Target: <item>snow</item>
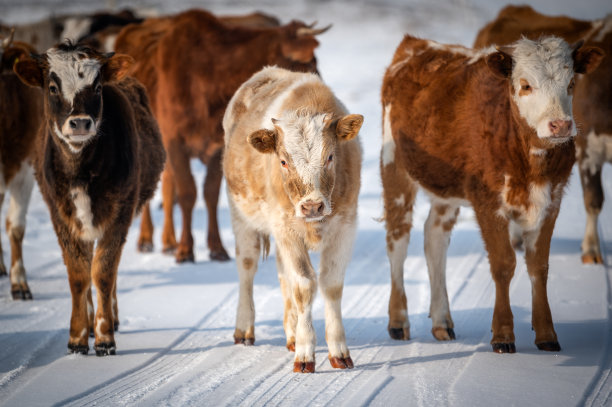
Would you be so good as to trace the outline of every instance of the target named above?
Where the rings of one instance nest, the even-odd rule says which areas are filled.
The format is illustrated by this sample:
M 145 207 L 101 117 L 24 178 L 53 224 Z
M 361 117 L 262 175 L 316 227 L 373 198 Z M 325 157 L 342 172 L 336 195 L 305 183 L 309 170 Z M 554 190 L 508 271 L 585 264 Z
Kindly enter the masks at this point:
M 428 209 L 427 198 L 419 195 L 405 272 L 412 337 L 411 341 L 391 341 L 386 330 L 390 280 L 383 225 L 375 220 L 383 213 L 378 165 L 382 137 L 379 91 L 383 73 L 404 33 L 470 46 L 478 29 L 491 19 L 504 4 L 501 0 L 413 0 L 256 2 L 245 0 L 203 2 L 187 0 L 169 2 L 138 0 L 129 5 L 166 14 L 198 5 L 226 15 L 262 10 L 276 15 L 285 22 L 293 18 L 335 25 L 321 37 L 317 56 L 321 75 L 352 112 L 364 114 L 365 122 L 361 132 L 364 154 L 358 233 L 351 262 L 346 274 L 342 314 L 355 369 L 342 371 L 330 368 L 324 337 L 324 311 L 320 294 L 312 307 L 317 340 L 315 375 L 292 374 L 292 354 L 285 349 L 282 302 L 273 256 L 261 262 L 255 279 L 256 345 L 251 347 L 232 344 L 238 287 L 234 261 L 222 264 L 208 261 L 205 209 L 200 197 L 194 212 L 196 264 L 179 265 L 159 252 L 162 217 L 159 193 L 152 204 L 157 252 L 145 255 L 135 252 L 139 220 L 134 221 L 121 259 L 118 281 L 120 332 L 116 334 L 117 356 L 101 357 L 66 354 L 71 303 L 65 268 L 47 210 L 36 188 L 30 207 L 24 245 L 25 263 L 34 301 L 12 301 L 8 278 L 0 279 L 0 405 L 158 405 L 169 406 L 232 405 L 376 405 L 563 406 L 612 404 L 612 275 L 609 266 L 583 266 L 580 262 L 580 248 L 585 218 L 579 179 L 574 171 L 557 223 L 550 256 L 549 300 L 562 351 L 555 354 L 537 351 L 531 326 L 531 287 L 524 263 L 519 261 L 511 287 L 517 354 L 494 355 L 489 344 L 494 295 L 487 257 L 470 209 L 463 209 L 449 247 L 447 272 L 449 296 L 457 340 L 437 343 L 430 333 L 428 277 L 423 252 L 423 225 Z M 4 22 L 29 22 L 53 13 L 94 11 L 101 3 L 72 0 L 1 0 L 0 13 Z M 612 11 L 609 0 L 555 1 L 538 0 L 531 3 L 540 11 L 596 19 Z M 612 202 L 606 201 L 599 225 L 606 264 L 612 264 Z M 235 246 L 224 192 L 218 209 L 223 242 L 233 256 Z M 194 160 L 192 166 L 200 189 L 207 169 Z M 604 172 L 606 196 L 612 196 L 612 173 L 608 165 Z M 5 262 L 9 262 L 8 240 L 2 232 Z M 128 1 L 107 1 L 106 6 L 124 7 Z M 180 226 L 181 217 L 177 208 L 174 222 Z

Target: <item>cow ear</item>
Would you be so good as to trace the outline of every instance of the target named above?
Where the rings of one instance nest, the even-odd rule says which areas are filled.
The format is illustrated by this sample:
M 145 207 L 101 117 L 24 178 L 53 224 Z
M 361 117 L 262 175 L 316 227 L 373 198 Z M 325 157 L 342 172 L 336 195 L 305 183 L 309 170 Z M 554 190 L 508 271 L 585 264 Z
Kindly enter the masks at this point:
M 135 61 L 131 56 L 124 54 L 115 54 L 106 60 L 102 67 L 103 80 L 108 81 L 117 81 L 123 79 L 129 72 L 131 68 Z
M 341 140 L 350 140 L 356 137 L 363 123 L 364 117 L 359 114 L 349 114 L 339 119 L 336 124 L 336 133 L 337 137 Z
M 273 153 L 276 149 L 276 131 L 267 129 L 261 129 L 252 133 L 247 137 L 247 141 L 257 150 L 262 153 Z
M 497 76 L 503 78 L 510 78 L 512 71 L 512 64 L 513 64 L 511 55 L 503 51 L 499 50 L 498 51 L 487 56 L 485 61 L 490 70 Z
M 23 83 L 33 87 L 41 87 L 44 85 L 43 72 L 41 67 L 37 60 L 32 58 L 27 57 L 24 59 L 20 59 L 16 60 L 13 66 L 14 71 Z
M 602 49 L 595 47 L 587 47 L 581 48 L 582 43 L 572 45 L 573 50 L 572 55 L 574 63 L 574 72 L 581 74 L 588 74 L 594 71 L 599 65 L 605 54 Z

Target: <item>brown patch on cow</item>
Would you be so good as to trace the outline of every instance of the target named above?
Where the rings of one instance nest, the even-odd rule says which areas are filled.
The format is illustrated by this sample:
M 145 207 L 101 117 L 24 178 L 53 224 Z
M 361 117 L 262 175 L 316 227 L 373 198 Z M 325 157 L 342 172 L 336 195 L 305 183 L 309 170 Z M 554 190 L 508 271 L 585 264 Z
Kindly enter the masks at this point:
M 340 300 L 342 297 L 343 290 L 343 286 L 340 286 L 336 287 L 326 287 L 324 290 L 328 300 L 335 301 Z
M 519 96 L 525 96 L 531 94 L 533 90 L 529 83 L 526 79 L 520 78 L 520 84 L 521 88 L 519 91 Z
M 252 268 L 254 264 L 254 263 L 253 259 L 247 257 L 243 259 L 243 267 L 248 270 Z

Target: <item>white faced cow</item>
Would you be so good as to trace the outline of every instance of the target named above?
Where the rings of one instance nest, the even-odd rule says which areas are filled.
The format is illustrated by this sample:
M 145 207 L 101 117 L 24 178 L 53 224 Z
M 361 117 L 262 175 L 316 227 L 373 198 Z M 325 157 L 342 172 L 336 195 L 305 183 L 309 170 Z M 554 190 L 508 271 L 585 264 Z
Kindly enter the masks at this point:
M 270 234 L 275 238 L 277 269 L 285 304 L 284 327 L 287 339 L 287 348 L 295 351 L 294 372 L 314 372 L 316 339 L 312 324 L 311 308 L 317 285 L 317 277 L 310 260 L 308 250 L 321 250 L 321 256 L 318 282 L 325 301 L 326 334 L 330 362 L 334 368 L 353 368 L 346 342 L 341 316 L 341 302 L 345 269 L 350 259 L 356 226 L 357 201 L 360 183 L 361 149 L 357 136 L 363 120 L 361 115 L 349 114 L 316 74 L 295 73 L 279 68 L 264 68 L 240 87 L 228 105 L 223 122 L 225 133 L 225 152 L 223 166 L 226 175 L 233 227 L 236 238 L 236 258 L 240 281 L 240 293 L 234 337 L 236 343 L 254 344 L 254 325 L 253 281 L 262 242 L 266 253 Z

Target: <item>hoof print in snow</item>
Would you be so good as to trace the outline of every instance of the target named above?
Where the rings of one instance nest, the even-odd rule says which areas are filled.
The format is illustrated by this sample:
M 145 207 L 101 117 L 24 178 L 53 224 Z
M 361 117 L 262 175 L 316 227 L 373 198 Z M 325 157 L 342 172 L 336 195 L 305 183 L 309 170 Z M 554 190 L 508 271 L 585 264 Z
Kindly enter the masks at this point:
M 87 355 L 89 351 L 89 346 L 87 345 L 74 345 L 68 344 L 68 354 L 78 354 Z
M 492 348 L 494 352 L 502 354 L 503 353 L 516 353 L 515 343 L 492 343 Z
M 345 358 L 338 357 L 334 357 L 328 356 L 330 363 L 333 368 L 344 369 L 350 369 L 354 368 L 354 365 L 352 360 L 350 356 Z
M 100 356 L 115 355 L 116 351 L 116 347 L 114 342 L 109 342 L 107 343 L 101 343 L 97 345 L 94 346 L 96 354 L 96 356 Z
M 549 342 L 544 342 L 536 344 L 539 350 L 552 352 L 556 352 L 561 351 L 561 349 L 560 344 L 556 341 L 547 341 Z
M 408 340 L 410 339 L 410 335 L 409 328 L 388 328 L 388 331 L 391 338 L 395 340 Z
M 314 373 L 315 371 L 315 363 L 314 361 L 312 362 L 294 362 L 294 367 L 293 372 L 300 373 Z

